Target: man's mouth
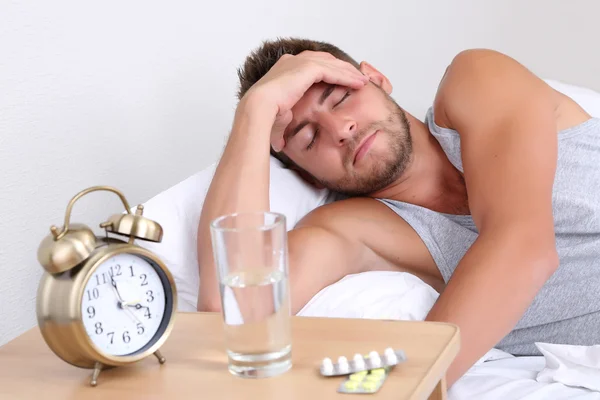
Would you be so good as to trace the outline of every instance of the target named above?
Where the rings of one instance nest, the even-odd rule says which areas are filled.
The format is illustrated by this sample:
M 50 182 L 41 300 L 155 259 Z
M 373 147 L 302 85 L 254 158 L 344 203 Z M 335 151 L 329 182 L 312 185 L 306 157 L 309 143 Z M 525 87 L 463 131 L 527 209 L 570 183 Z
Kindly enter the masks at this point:
M 353 165 L 354 165 L 358 162 L 366 155 L 375 139 L 378 132 L 379 131 L 376 131 L 371 134 L 366 136 L 358 146 L 354 156 Z

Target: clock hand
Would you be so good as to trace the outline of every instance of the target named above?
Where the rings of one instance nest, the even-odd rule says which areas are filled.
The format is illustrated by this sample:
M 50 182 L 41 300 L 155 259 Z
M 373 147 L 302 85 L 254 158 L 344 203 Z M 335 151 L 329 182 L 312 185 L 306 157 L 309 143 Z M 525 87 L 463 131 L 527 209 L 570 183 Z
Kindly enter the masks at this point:
M 118 290 L 116 282 L 114 279 L 114 278 L 111 274 L 110 279 L 111 277 L 111 284 L 116 294 L 118 299 L 121 304 L 124 302 Z
M 133 307 L 137 310 L 139 310 L 143 308 L 146 308 L 148 312 L 148 315 L 150 315 L 150 311 L 149 307 L 143 305 L 139 303 L 135 304 L 126 304 L 127 307 Z
M 139 324 L 143 326 L 143 324 L 141 320 L 130 310 L 122 303 L 124 302 L 118 302 L 119 308 L 120 308 L 127 312 L 127 314 L 128 314 L 134 318 Z
M 128 313 L 133 316 L 138 323 L 143 327 L 144 325 L 140 319 L 132 312 L 130 311 L 132 310 L 127 309 Z
M 125 303 L 124 306 L 136 308 L 134 309 L 139 310 L 146 307 L 148 314 L 144 316 L 147 316 L 149 319 L 150 317 L 150 311 L 149 307 L 141 305 L 140 303 L 136 304 L 129 304 Z M 131 310 L 130 312 L 133 314 L 134 314 Z M 141 325 L 141 322 L 140 323 Z
M 132 311 L 126 308 L 125 308 L 128 304 L 124 301 L 123 300 L 118 290 L 118 288 L 113 276 L 112 275 L 110 276 L 111 280 L 111 284 L 119 300 L 118 304 L 119 308 L 123 309 L 125 311 L 137 321 L 137 322 L 143 326 L 143 324 Z
M 129 307 L 133 307 L 139 310 L 139 309 L 144 308 L 150 309 L 149 308 L 149 307 L 141 305 L 140 303 L 134 304 L 130 304 L 127 303 L 123 304 Z
M 126 301 L 121 302 L 121 305 L 124 306 L 131 306 L 141 302 L 141 300 L 137 299 L 136 300 Z

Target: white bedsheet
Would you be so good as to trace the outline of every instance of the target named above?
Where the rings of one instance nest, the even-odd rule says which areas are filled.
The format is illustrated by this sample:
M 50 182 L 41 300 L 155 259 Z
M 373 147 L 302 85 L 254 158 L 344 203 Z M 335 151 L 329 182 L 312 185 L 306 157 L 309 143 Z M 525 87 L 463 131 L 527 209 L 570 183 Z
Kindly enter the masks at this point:
M 546 365 L 545 357 L 514 357 L 504 353 L 506 358 L 485 362 L 475 366 L 458 381 L 454 385 L 449 392 L 449 400 L 458 400 L 474 399 L 487 400 L 509 400 L 513 399 L 536 400 L 560 400 L 565 399 L 600 400 L 600 393 L 592 390 L 568 386 L 561 383 L 550 383 L 538 382 L 536 378 Z
M 418 278 L 407 273 L 393 272 L 369 272 L 361 274 L 350 275 L 320 291 L 297 315 L 306 316 L 379 319 L 422 320 L 437 299 L 438 293 Z M 532 400 L 551 399 L 571 399 L 600 400 L 600 392 L 571 386 L 555 382 L 537 382 L 538 375 L 544 376 L 557 375 L 546 367 L 546 358 L 542 356 L 532 357 L 515 357 L 497 349 L 492 349 L 466 374 L 449 390 L 450 400 L 476 399 L 487 400 L 499 400 L 522 399 Z M 595 358 L 600 354 L 596 352 L 588 356 L 590 363 L 594 363 L 600 374 L 600 359 Z M 567 363 L 559 366 L 563 372 L 570 367 Z M 580 375 L 581 381 L 590 378 Z M 561 350 L 559 346 L 554 349 Z M 597 350 L 589 348 L 585 350 Z

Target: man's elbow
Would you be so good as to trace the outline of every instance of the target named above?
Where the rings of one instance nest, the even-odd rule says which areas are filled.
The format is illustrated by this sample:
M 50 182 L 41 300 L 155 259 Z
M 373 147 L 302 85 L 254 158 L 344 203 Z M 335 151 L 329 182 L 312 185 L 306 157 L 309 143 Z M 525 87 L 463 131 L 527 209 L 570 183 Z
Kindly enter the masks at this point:
M 504 266 L 512 269 L 512 273 L 519 277 L 527 280 L 534 286 L 541 288 L 547 281 L 555 273 L 559 266 L 559 257 L 556 247 L 554 236 L 544 233 L 541 234 L 536 231 L 511 229 L 513 230 L 505 230 L 502 235 L 494 235 L 494 246 L 502 252 L 507 264 Z
M 524 250 L 526 262 L 528 265 L 528 270 L 532 272 L 531 279 L 541 287 L 548 281 L 558 268 L 560 263 L 558 253 L 555 247 L 551 246 L 540 246 L 540 247 L 523 245 L 526 249 Z
M 544 260 L 545 262 L 545 267 L 548 274 L 548 279 L 553 275 L 555 271 L 559 268 L 560 262 L 559 256 L 557 251 L 555 247 L 551 249 L 550 249 Z

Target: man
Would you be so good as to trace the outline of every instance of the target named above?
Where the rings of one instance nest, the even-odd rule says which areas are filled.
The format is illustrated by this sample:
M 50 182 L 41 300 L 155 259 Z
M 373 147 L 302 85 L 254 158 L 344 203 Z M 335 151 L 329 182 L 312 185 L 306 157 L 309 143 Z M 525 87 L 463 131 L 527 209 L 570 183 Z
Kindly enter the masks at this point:
M 334 45 L 292 38 L 266 43 L 249 56 L 239 74 L 241 85 L 233 129 L 205 201 L 199 228 L 200 288 L 199 310 L 220 310 L 220 306 L 209 234 L 209 222 L 221 214 L 269 209 L 269 150 L 312 183 L 348 195 L 348 199 L 329 204 L 310 213 L 288 234 L 292 308 L 295 313 L 317 292 L 348 274 L 372 270 L 407 271 L 419 277 L 442 293 L 426 319 L 454 323 L 461 327 L 461 350 L 446 376 L 450 385 L 494 345 L 517 355 L 536 354 L 535 341 L 591 345 L 600 343 L 600 182 L 600 120 L 592 118 L 571 99 L 557 92 L 510 57 L 490 50 L 472 50 L 459 53 L 447 68 L 424 124 L 402 109 L 391 99 L 392 85 L 382 73 L 366 62 L 358 63 Z

